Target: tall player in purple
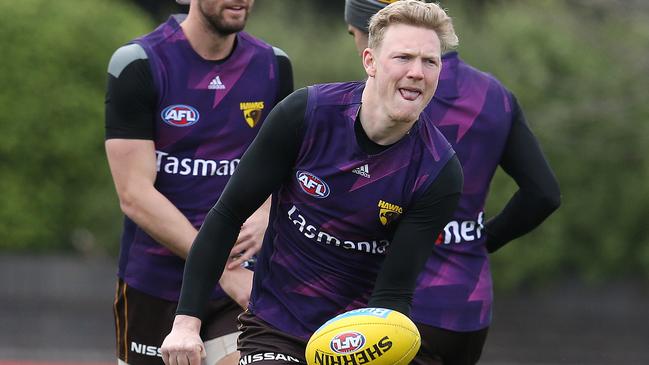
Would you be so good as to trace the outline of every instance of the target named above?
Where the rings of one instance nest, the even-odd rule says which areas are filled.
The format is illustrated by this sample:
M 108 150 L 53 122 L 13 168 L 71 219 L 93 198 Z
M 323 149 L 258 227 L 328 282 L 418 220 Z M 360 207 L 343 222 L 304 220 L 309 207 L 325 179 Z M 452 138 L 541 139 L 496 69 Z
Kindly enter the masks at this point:
M 488 255 L 512 240 L 530 231 L 538 225 L 558 207 L 560 200 L 558 183 L 541 150 L 538 142 L 526 124 L 523 113 L 513 94 L 493 77 L 472 67 L 461 60 L 456 52 L 448 52 L 442 56 L 442 69 L 436 94 L 424 112 L 452 145 L 463 167 L 465 181 L 461 199 L 452 219 L 436 239 L 436 246 L 419 278 L 413 302 L 412 318 L 418 325 L 422 338 L 421 355 L 430 358 L 429 362 L 414 362 L 421 365 L 439 363 L 454 365 L 474 364 L 479 360 L 491 320 L 492 286 Z M 371 16 L 394 0 L 346 0 L 345 16 L 349 31 L 353 36 L 360 53 L 367 47 L 367 28 Z M 494 217 L 485 222 L 484 207 L 491 179 L 499 165 L 515 180 L 519 188 L 502 211 Z
M 455 46 L 457 41 L 450 19 L 438 5 L 409 0 L 384 8 L 370 28 L 370 47 L 363 53 L 363 62 L 368 78 L 366 82 L 317 85 L 299 90 L 281 102 L 272 112 L 202 227 L 188 257 L 179 307 L 172 331 L 162 344 L 163 357 L 168 365 L 199 364 L 202 347 L 198 332 L 210 288 L 220 275 L 241 224 L 264 200 L 269 193 L 273 193 L 271 219 L 257 263 L 250 306 L 240 318 L 242 333 L 239 338 L 240 364 L 305 364 L 304 351 L 308 338 L 322 324 L 339 313 L 361 307 L 384 307 L 408 314 L 416 279 L 433 245 L 430 237 L 442 229 L 455 209 L 462 186 L 461 168 L 450 145 L 422 112 L 435 91 L 441 64 L 441 52 Z M 367 356 L 382 356 L 378 350 Z
M 116 328 L 118 363 L 138 365 L 162 364 L 160 345 L 171 327 L 180 292 L 185 259 L 199 227 L 214 204 L 273 106 L 292 91 L 292 72 L 289 60 L 283 52 L 242 31 L 253 0 L 192 0 L 188 16 L 173 16 L 154 31 L 117 50 L 110 61 L 106 108 L 106 152 L 121 206 L 125 216 L 118 273 L 119 277 L 114 310 Z M 206 342 L 208 365 L 236 363 L 237 316 L 248 304 L 253 274 L 239 265 L 259 249 L 268 219 L 269 204 L 244 224 L 233 254 L 241 256 L 232 260 L 218 285 L 210 287 L 210 302 L 200 334 Z

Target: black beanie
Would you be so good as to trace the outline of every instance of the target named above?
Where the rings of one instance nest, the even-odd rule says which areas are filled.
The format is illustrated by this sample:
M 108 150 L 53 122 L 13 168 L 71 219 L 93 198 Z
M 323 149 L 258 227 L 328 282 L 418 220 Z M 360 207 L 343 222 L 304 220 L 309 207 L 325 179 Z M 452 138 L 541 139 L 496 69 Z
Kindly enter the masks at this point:
M 345 0 L 345 10 L 344 15 L 346 23 L 347 23 L 367 33 L 368 33 L 368 28 L 370 17 L 386 6 L 398 0 Z

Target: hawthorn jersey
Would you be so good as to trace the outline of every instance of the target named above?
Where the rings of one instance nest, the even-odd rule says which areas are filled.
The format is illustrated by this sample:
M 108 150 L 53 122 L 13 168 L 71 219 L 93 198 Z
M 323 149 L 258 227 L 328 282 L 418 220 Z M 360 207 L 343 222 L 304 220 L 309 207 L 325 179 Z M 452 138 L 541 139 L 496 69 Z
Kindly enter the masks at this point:
M 487 327 L 491 322 L 492 283 L 485 243 L 486 237 L 484 230 L 484 206 L 491 180 L 501 160 L 512 123 L 512 96 L 501 84 L 492 77 L 475 69 L 461 61 L 455 51 L 444 55 L 442 71 L 435 96 L 424 112 L 434 123 L 452 145 L 463 167 L 465 181 L 462 194 L 454 218 L 435 239 L 436 245 L 417 284 L 411 315 L 415 322 L 457 331 L 471 331 Z
M 156 150 L 157 172 L 155 187 L 177 207 L 196 228 L 200 227 L 207 213 L 220 196 L 225 185 L 237 166 L 241 157 L 256 135 L 265 118 L 280 96 L 277 58 L 273 47 L 244 32 L 238 33 L 233 53 L 223 61 L 208 61 L 199 56 L 191 47 L 176 18 L 172 17 L 150 34 L 134 40 L 130 47 L 141 47 L 149 64 L 156 94 L 153 138 Z M 148 294 L 177 302 L 181 286 L 184 261 L 162 246 L 126 216 L 120 254 L 119 275 L 126 283 Z M 224 296 L 217 286 L 212 297 Z
M 254 314 L 281 331 L 305 339 L 320 325 L 338 313 L 366 306 L 387 250 L 400 248 L 391 246 L 395 226 L 399 223 L 399 219 L 437 177 L 454 153 L 440 132 L 429 122 L 421 120 L 400 140 L 380 153 L 369 155 L 359 148 L 354 131 L 364 83 L 344 83 L 309 86 L 302 140 L 292 169 L 274 196 L 271 219 L 257 263 L 250 309 Z

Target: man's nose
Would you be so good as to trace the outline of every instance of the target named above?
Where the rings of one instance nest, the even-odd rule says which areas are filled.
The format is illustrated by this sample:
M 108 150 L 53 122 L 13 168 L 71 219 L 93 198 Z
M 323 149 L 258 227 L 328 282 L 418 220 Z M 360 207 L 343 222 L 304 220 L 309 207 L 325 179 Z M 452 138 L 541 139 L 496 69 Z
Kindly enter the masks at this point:
M 418 79 L 423 79 L 424 76 L 423 69 L 422 61 L 418 59 L 415 59 L 410 65 L 407 76 L 409 78 L 415 79 L 420 80 Z

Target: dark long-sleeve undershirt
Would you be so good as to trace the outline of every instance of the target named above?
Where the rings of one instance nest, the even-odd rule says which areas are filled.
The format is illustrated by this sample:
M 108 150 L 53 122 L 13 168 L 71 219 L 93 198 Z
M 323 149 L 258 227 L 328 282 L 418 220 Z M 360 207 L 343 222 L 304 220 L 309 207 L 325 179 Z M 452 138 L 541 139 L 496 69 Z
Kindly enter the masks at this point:
M 526 123 L 525 117 L 517 101 L 513 97 L 513 119 L 511 128 L 500 165 L 506 173 L 514 179 L 519 189 L 512 197 L 501 212 L 489 220 L 485 226 L 487 237 L 486 245 L 488 252 L 493 253 L 507 243 L 531 231 L 544 221 L 549 215 L 559 207 L 561 199 L 559 185 L 553 172 L 545 158 L 538 142 Z

